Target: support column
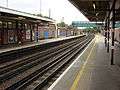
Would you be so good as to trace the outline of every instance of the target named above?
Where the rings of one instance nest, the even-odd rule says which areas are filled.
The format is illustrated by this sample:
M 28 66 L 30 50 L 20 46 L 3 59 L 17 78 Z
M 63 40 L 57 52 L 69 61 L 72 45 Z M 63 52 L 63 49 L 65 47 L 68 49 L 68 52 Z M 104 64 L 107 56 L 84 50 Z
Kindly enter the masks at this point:
M 33 27 L 31 23 L 30 25 L 30 42 L 32 42 L 32 38 L 33 36 L 32 35 Z
M 109 40 L 110 36 L 109 38 L 110 34 L 109 26 L 110 24 L 110 20 L 108 16 L 107 23 L 107 39 L 108 37 L 107 46 L 107 51 L 109 54 Z
M 16 21 L 16 40 L 18 45 L 19 41 L 19 37 L 18 34 L 19 36 L 18 32 L 19 33 L 18 29 L 19 31 L 18 26 L 18 21 Z
M 115 28 L 115 1 L 117 0 L 115 0 L 113 4 L 112 14 L 113 12 L 112 16 L 113 14 L 112 19 L 112 33 L 111 31 L 112 36 L 112 40 L 111 53 L 111 65 L 114 65 L 114 40 Z
M 4 43 L 4 33 L 3 24 L 3 20 L 2 22 L 1 33 L 1 45 L 5 44 Z
M 105 22 L 105 47 L 107 47 L 107 19 Z
M 39 38 L 38 35 L 38 28 L 39 24 L 37 24 L 36 36 L 36 41 L 37 43 Z

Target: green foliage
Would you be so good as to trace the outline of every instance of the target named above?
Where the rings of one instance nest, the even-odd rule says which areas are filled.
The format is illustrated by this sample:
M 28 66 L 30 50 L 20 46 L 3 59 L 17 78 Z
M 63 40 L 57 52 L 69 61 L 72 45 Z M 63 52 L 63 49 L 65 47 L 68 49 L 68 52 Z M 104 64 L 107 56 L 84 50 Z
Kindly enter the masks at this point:
M 38 14 L 36 15 L 42 17 L 46 18 L 53 19 L 47 16 L 43 16 L 42 14 Z
M 66 26 L 65 22 L 62 22 L 57 24 L 59 27 L 65 27 Z
M 43 15 L 41 14 L 37 14 L 37 16 L 39 16 L 43 17 Z

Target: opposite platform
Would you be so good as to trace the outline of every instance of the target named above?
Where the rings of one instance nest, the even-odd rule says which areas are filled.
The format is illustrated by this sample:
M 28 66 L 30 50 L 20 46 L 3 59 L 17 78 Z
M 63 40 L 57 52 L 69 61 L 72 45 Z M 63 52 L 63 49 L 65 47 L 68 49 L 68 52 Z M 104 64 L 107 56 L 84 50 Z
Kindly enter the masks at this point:
M 19 49 L 31 47 L 44 44 L 53 42 L 65 40 L 78 37 L 83 36 L 81 35 L 77 35 L 79 36 L 74 36 L 66 37 L 56 38 L 50 39 L 40 40 L 37 42 L 25 43 L 27 44 L 22 45 L 18 45 L 14 46 L 14 45 L 10 47 L 9 47 L 5 48 L 7 47 L 3 48 L 0 48 L 0 53 L 6 52 Z

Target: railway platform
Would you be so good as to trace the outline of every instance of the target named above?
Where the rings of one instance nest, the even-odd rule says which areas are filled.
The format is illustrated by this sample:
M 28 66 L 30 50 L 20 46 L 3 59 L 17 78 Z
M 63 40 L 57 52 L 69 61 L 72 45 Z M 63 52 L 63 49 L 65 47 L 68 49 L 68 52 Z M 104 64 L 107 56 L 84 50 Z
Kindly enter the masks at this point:
M 10 45 L 6 46 L 8 45 L 0 47 L 0 53 L 8 52 L 9 51 L 21 49 L 25 48 L 32 47 L 44 44 L 48 43 L 52 43 L 53 42 L 65 40 L 77 37 L 81 36 L 83 35 L 79 35 L 77 36 L 64 37 L 58 38 L 54 38 L 48 39 L 40 40 L 37 42 L 30 42 L 22 44 L 17 45 L 19 44 L 15 45 L 17 44 L 13 45 Z
M 96 35 L 95 39 L 91 42 L 81 54 L 76 59 L 63 73 L 48 89 L 49 90 L 120 90 L 120 55 L 120 49 L 119 45 L 116 45 L 115 47 L 114 64 L 116 65 L 110 65 L 110 53 L 107 53 L 107 49 L 104 44 L 104 37 L 101 35 Z

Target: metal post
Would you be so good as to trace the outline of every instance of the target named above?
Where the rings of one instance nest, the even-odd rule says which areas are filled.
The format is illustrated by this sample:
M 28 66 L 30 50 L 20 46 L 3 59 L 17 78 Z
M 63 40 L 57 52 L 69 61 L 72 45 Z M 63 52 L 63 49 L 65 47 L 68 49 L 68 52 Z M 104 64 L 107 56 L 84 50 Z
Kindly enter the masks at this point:
M 8 0 L 6 0 L 6 6 L 8 9 Z
M 98 31 L 97 22 L 97 17 L 96 20 L 96 28 Z
M 2 35 L 1 39 L 2 41 L 1 42 L 3 46 L 4 42 L 4 32 L 3 21 L 2 24 L 2 30 L 0 31 L 2 31 L 1 35 Z
M 115 1 L 113 4 L 112 14 L 113 12 L 112 16 L 113 14 L 112 19 L 113 17 L 112 22 L 112 33 L 111 31 L 112 36 L 112 40 L 111 53 L 111 65 L 114 65 L 114 36 L 115 32 L 114 34 L 115 30 Z
M 32 24 L 30 24 L 30 40 L 32 43 L 32 34 L 33 28 Z
M 40 0 L 40 16 L 41 14 L 41 13 L 42 1 Z
M 36 35 L 36 39 L 37 43 L 39 38 L 38 37 L 38 28 L 39 24 L 37 24 L 37 30 Z
M 107 51 L 109 54 L 109 40 L 110 36 L 109 38 L 110 34 L 109 30 L 110 32 L 109 27 L 110 21 L 108 16 L 107 23 L 107 35 L 108 33 L 107 38 L 108 38 L 107 47 Z
M 49 18 L 51 18 L 51 9 L 49 7 Z
M 105 22 L 105 48 L 107 45 L 107 19 Z
M 19 31 L 18 26 L 18 21 L 16 19 L 16 31 L 17 39 L 17 43 L 19 43 L 19 35 L 18 37 L 19 33 L 18 29 Z

